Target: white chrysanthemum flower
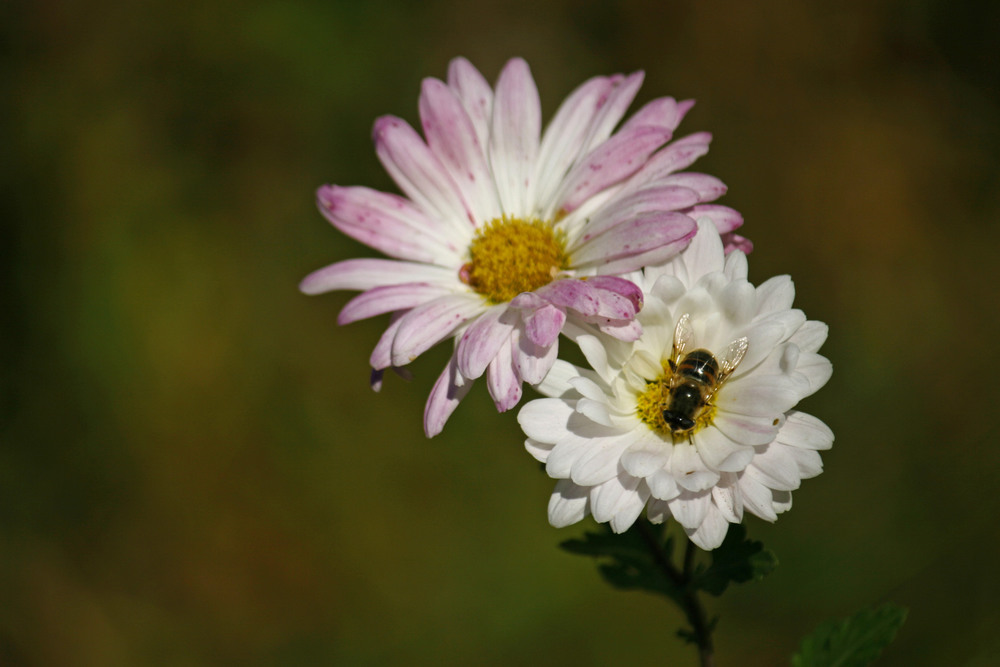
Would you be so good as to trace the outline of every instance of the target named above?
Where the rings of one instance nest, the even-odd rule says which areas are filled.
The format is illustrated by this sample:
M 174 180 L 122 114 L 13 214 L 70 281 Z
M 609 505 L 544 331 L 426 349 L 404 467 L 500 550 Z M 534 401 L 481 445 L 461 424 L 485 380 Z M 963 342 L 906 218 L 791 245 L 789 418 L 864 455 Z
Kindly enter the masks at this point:
M 300 286 L 309 295 L 338 289 L 363 290 L 339 313 L 340 324 L 391 312 L 394 318 L 370 356 L 376 389 L 384 369 L 403 367 L 439 341 L 455 338 L 455 353 L 431 393 L 424 416 L 427 435 L 437 434 L 475 379 L 486 374 L 489 390 L 499 410 L 508 410 L 521 399 L 521 382 L 538 383 L 556 360 L 558 338 L 565 321 L 589 323 L 618 338 L 632 340 L 641 333 L 633 318 L 642 305 L 640 289 L 618 275 L 669 259 L 686 246 L 696 229 L 695 217 L 709 216 L 733 247 L 748 248 L 750 243 L 733 233 L 743 220 L 732 208 L 708 204 L 726 191 L 716 177 L 681 171 L 706 152 L 711 135 L 700 132 L 670 143 L 674 131 L 694 102 L 664 97 L 649 102 L 616 129 L 642 82 L 642 73 L 592 78 L 568 96 L 543 134 L 538 93 L 526 62 L 514 58 L 503 68 L 494 91 L 466 59 L 451 62 L 447 81 L 425 79 L 419 105 L 423 137 L 401 119 L 389 116 L 377 119 L 374 130 L 377 155 L 406 198 L 359 187 L 324 186 L 318 192 L 319 209 L 339 230 L 396 259 L 351 259 L 314 272 Z
M 538 389 L 548 397 L 528 402 L 519 413 L 528 451 L 545 464 L 547 473 L 558 480 L 549 505 L 549 521 L 556 527 L 572 524 L 590 514 L 619 533 L 629 528 L 644 509 L 652 522 L 674 517 L 694 543 L 707 550 L 721 545 L 730 523 L 741 523 L 745 510 L 770 522 L 791 506 L 791 493 L 804 480 L 823 471 L 819 452 L 832 446 L 833 434 L 821 421 L 793 407 L 828 382 L 833 366 L 817 352 L 827 335 L 827 327 L 792 308 L 794 288 L 789 276 L 775 277 L 756 287 L 747 281 L 747 257 L 738 251 L 727 256 L 714 225 L 702 221 L 697 236 L 684 253 L 662 267 L 648 268 L 629 277 L 645 291 L 645 307 L 637 317 L 645 333 L 633 343 L 616 340 L 596 332 L 577 330 L 573 334 L 593 369 L 583 369 L 559 360 Z

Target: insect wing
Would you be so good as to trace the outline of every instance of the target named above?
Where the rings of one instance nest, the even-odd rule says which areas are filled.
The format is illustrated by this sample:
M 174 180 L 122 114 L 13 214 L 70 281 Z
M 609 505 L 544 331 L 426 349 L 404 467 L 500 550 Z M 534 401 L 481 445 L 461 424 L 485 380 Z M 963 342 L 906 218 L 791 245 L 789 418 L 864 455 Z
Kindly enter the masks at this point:
M 693 330 L 690 323 L 690 317 L 687 312 L 681 316 L 676 325 L 673 344 L 672 360 L 676 363 L 684 353 L 685 350 L 693 335 Z
M 720 382 L 733 372 L 743 359 L 748 348 L 748 340 L 745 336 L 733 341 L 719 360 L 720 376 L 719 380 Z

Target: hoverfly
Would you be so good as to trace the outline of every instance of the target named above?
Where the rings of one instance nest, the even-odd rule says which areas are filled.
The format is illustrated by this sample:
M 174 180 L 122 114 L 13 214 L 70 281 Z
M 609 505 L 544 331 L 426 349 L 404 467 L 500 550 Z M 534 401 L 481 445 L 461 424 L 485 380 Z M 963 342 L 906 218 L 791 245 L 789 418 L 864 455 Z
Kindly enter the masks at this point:
M 697 426 L 698 420 L 712 404 L 712 400 L 719 389 L 741 362 L 748 348 L 748 338 L 742 337 L 731 342 L 719 360 L 709 351 L 701 348 L 685 352 L 693 334 L 689 314 L 685 313 L 679 320 L 675 329 L 672 352 L 669 362 L 671 374 L 666 408 L 662 412 L 663 419 L 674 436 L 682 436 L 689 433 Z

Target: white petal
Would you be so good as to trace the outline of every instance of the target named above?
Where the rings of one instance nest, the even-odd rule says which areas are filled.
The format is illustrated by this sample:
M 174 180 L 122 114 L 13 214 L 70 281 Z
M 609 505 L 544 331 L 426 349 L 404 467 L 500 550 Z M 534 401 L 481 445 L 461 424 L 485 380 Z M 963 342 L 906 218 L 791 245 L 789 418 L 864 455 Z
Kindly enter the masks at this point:
M 791 309 L 794 300 L 795 288 L 789 275 L 779 275 L 771 278 L 763 283 L 757 288 L 758 296 L 758 313 L 763 314 Z
M 672 499 L 677 496 L 680 492 L 673 474 L 665 470 L 660 470 L 649 476 L 645 480 L 655 498 L 666 501 Z
M 570 380 L 575 377 L 579 376 L 582 370 L 566 361 L 557 359 L 544 379 L 534 387 L 538 392 L 551 397 L 558 397 L 571 395 L 576 398 L 579 394 L 573 389 Z
M 817 352 L 827 338 L 828 332 L 828 326 L 822 322 L 810 320 L 806 322 L 791 336 L 790 341 L 796 343 L 802 350 L 810 352 Z
M 713 505 L 703 521 L 695 531 L 686 531 L 689 539 L 700 548 L 711 551 L 721 545 L 728 531 L 729 523 L 718 509 Z
M 625 509 L 627 515 L 641 497 L 636 491 L 641 481 L 628 475 L 619 475 L 595 487 L 590 493 L 591 511 L 595 520 L 600 523 L 611 521 L 621 510 Z M 640 512 L 646 498 L 641 498 L 638 509 L 632 519 L 632 523 Z M 631 524 L 624 526 L 626 530 Z M 623 532 L 619 529 L 614 532 Z
M 596 423 L 604 426 L 611 427 L 615 425 L 609 413 L 609 407 L 607 403 L 603 401 L 597 401 L 585 398 L 582 398 L 577 401 L 576 411 Z
M 748 276 L 748 264 L 746 256 L 742 251 L 737 250 L 727 254 L 724 269 L 724 273 L 732 280 L 746 280 Z
M 781 443 L 796 447 L 819 450 L 825 450 L 831 447 L 834 439 L 834 435 L 830 428 L 820 420 L 813 416 L 799 411 L 792 411 L 788 415 L 784 425 L 781 429 L 776 438 Z
M 742 471 L 754 457 L 754 448 L 733 441 L 717 428 L 708 427 L 695 434 L 693 438 L 697 451 L 708 468 L 718 471 L 733 472 Z
M 739 486 L 745 510 L 771 523 L 777 519 L 777 514 L 774 510 L 771 490 L 755 479 L 745 473 L 740 477 Z
M 769 416 L 765 417 L 756 417 L 734 413 L 719 409 L 714 416 L 713 425 L 729 438 L 740 444 L 754 446 L 766 445 L 775 439 L 779 429 L 779 424 L 775 424 L 775 419 Z
M 570 418 L 574 413 L 572 406 L 562 399 L 549 398 L 547 399 L 536 399 L 525 404 L 518 413 L 517 420 L 526 436 L 539 441 L 549 443 L 555 443 L 567 433 L 567 426 Z
M 502 209 L 507 215 L 522 216 L 530 213 L 527 199 L 539 147 L 541 127 L 541 110 L 538 92 L 526 61 L 516 57 L 506 64 L 499 77 L 495 93 L 489 152 L 491 164 Z
M 588 514 L 588 489 L 578 486 L 567 480 L 560 480 L 556 485 L 548 506 L 548 518 L 551 525 L 557 528 L 568 526 L 581 520 Z
M 679 486 L 689 491 L 698 492 L 709 488 L 718 482 L 720 476 L 718 472 L 708 470 L 694 446 L 686 442 L 682 442 L 674 445 L 673 453 L 669 465 Z
M 742 495 L 739 490 L 736 475 L 728 474 L 722 477 L 719 484 L 714 487 L 711 492 L 714 503 L 724 518 L 730 523 L 741 523 L 743 515 L 743 508 Z
M 629 445 L 633 437 L 629 433 L 617 436 L 594 441 L 588 449 L 575 462 L 570 472 L 570 478 L 576 483 L 582 485 L 597 485 L 616 477 L 619 471 L 619 463 L 622 453 Z
M 781 414 L 791 409 L 798 401 L 800 396 L 794 381 L 785 376 L 751 374 L 728 383 L 716 396 L 716 403 L 720 409 L 736 413 L 759 417 L 768 417 L 777 418 Z
M 569 478 L 573 467 L 584 456 L 589 454 L 595 446 L 600 446 L 598 440 L 617 437 L 620 433 L 595 425 L 591 422 L 587 422 L 593 428 L 587 429 L 582 427 L 578 422 L 585 419 L 577 415 L 571 418 L 569 426 L 570 432 L 561 437 L 550 453 L 546 464 L 546 473 L 551 477 L 559 479 Z
M 797 464 L 790 452 L 791 448 L 779 443 L 773 443 L 757 453 L 751 465 L 747 467 L 745 474 L 750 477 L 757 480 L 772 490 L 788 491 L 797 489 L 800 485 L 800 478 Z
M 645 478 L 664 468 L 671 455 L 671 445 L 661 441 L 657 438 L 654 442 L 652 439 L 635 443 L 622 455 L 621 464 L 625 471 L 638 478 Z
M 798 467 L 800 478 L 805 479 L 815 477 L 822 473 L 823 469 L 822 459 L 819 453 L 814 450 L 792 447 L 789 450 Z
M 607 402 L 607 396 L 604 388 L 588 378 L 582 376 L 578 376 L 569 380 L 572 387 L 584 397 L 599 402 Z
M 661 524 L 672 516 L 670 512 L 669 505 L 667 501 L 651 498 L 647 503 L 647 517 L 651 523 L 657 524 Z
M 529 438 L 525 440 L 525 449 L 537 460 L 544 463 L 547 459 L 554 446 L 553 444 L 540 442 Z
M 803 375 L 808 382 L 808 392 L 803 397 L 810 395 L 824 386 L 832 375 L 832 365 L 828 359 L 818 354 L 806 352 L 801 352 L 795 370 Z
M 780 514 L 790 509 L 792 505 L 792 494 L 788 491 L 773 491 L 772 494 L 773 499 L 772 502 L 774 509 L 777 514 Z
M 671 512 L 678 522 L 687 529 L 693 530 L 698 528 L 707 514 L 712 503 L 710 490 L 706 490 L 696 493 L 688 491 L 683 492 L 677 497 L 669 502 Z

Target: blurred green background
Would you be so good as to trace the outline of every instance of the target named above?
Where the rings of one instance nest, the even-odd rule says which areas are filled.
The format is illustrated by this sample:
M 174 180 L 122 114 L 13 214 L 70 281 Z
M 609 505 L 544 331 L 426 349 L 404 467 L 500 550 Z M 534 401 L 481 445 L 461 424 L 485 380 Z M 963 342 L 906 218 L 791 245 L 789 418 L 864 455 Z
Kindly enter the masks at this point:
M 802 485 L 794 509 L 772 526 L 751 517 L 749 531 L 777 552 L 782 564 L 769 579 L 708 602 L 723 617 L 717 631 L 718 665 L 784 665 L 802 636 L 820 622 L 884 600 L 906 604 L 912 613 L 881 665 L 994 665 L 1000 652 L 1000 502 L 998 304 L 995 289 L 1000 233 L 1000 4 L 944 0 L 853 2 L 629 1 L 340 1 L 160 2 L 6 2 L 0 5 L 3 158 L 0 287 L 3 297 L 0 382 L 0 665 L 694 665 L 694 652 L 672 636 L 682 617 L 659 599 L 607 589 L 590 562 L 555 547 L 583 530 L 549 528 L 544 511 L 552 484 L 524 451 L 514 415 L 497 416 L 483 386 L 477 386 L 440 437 L 426 441 L 421 428 L 422 404 L 448 353 L 443 347 L 417 360 L 412 384 L 390 376 L 381 395 L 369 392 L 367 359 L 385 321 L 336 326 L 336 313 L 351 294 L 304 297 L 295 288 L 303 275 L 330 262 L 371 252 L 335 232 L 314 209 L 313 190 L 326 182 L 394 189 L 373 155 L 369 133 L 375 116 L 389 112 L 415 122 L 420 79 L 445 76 L 449 58 L 464 54 L 492 81 L 508 57 L 529 59 L 548 119 L 566 93 L 591 75 L 645 69 L 647 78 L 637 104 L 663 94 L 699 100 L 680 130 L 714 132 L 713 150 L 695 166 L 730 185 L 725 202 L 745 215 L 753 281 L 790 272 L 798 285 L 797 306 L 829 325 L 833 380 L 803 407 L 831 424 L 837 436 L 823 475 Z

